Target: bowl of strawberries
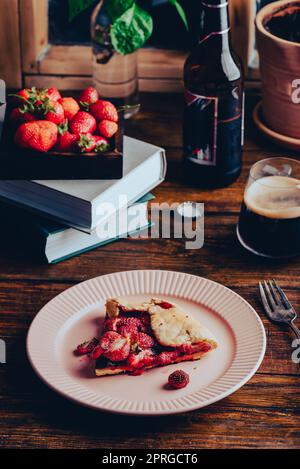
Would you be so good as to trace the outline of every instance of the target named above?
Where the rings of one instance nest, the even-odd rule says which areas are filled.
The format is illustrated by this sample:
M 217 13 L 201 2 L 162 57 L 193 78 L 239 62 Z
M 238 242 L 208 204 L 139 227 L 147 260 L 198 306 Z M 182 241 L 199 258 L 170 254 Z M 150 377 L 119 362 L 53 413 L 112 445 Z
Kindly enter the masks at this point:
M 121 112 L 109 101 L 101 98 L 95 88 L 89 87 L 85 89 L 75 97 L 67 93 L 64 97 L 57 88 L 39 89 L 32 87 L 10 94 L 6 108 L 0 150 L 0 178 L 14 179 L 117 179 L 122 177 L 123 167 L 123 121 Z

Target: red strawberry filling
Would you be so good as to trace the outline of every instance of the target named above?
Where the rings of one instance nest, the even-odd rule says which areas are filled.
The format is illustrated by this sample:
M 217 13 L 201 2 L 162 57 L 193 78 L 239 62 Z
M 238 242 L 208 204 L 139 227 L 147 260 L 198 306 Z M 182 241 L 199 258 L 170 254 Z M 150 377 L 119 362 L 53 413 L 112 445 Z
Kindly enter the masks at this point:
M 179 347 L 179 349 L 182 353 L 187 354 L 187 355 L 201 352 L 205 353 L 209 351 L 212 348 L 210 344 L 206 342 L 200 342 L 196 344 L 185 344 Z
M 164 309 L 170 309 L 174 306 L 170 303 L 166 302 L 162 302 L 157 305 Z
M 103 353 L 103 349 L 102 349 L 101 345 L 97 345 L 90 354 L 90 357 L 95 360 L 100 358 L 101 357 Z
M 130 353 L 127 362 L 131 369 L 146 368 L 144 367 L 150 366 L 155 364 L 155 357 L 156 359 L 154 352 L 150 349 L 146 350 L 143 350 L 136 354 L 134 353 Z
M 117 368 L 135 375 L 141 374 L 147 367 L 156 366 L 163 366 L 184 361 L 193 360 L 195 354 L 207 352 L 213 348 L 208 342 L 202 341 L 195 344 L 186 344 L 176 347 L 164 347 L 159 344 L 156 339 L 151 328 L 151 322 L 149 313 L 142 311 L 133 310 L 123 306 L 119 306 L 119 316 L 111 318 L 107 317 L 103 325 L 103 334 L 99 344 L 96 338 L 77 347 L 77 353 L 88 353 L 92 359 L 98 360 L 97 367 L 113 369 Z M 162 308 L 169 309 L 174 305 L 164 301 L 156 304 Z
M 110 318 L 106 319 L 103 325 L 103 331 L 113 331 L 117 332 L 119 323 L 120 323 L 121 319 L 118 317 L 116 318 Z
M 119 324 L 118 332 L 125 337 L 129 337 L 132 341 L 135 341 L 137 336 L 139 332 L 143 332 L 146 330 L 145 326 L 141 320 L 137 318 L 133 317 L 122 317 Z
M 144 350 L 153 348 L 156 344 L 156 342 L 154 338 L 147 334 L 142 332 L 140 332 L 137 334 L 136 341 L 137 345 L 140 349 Z
M 77 346 L 76 353 L 80 355 L 85 355 L 90 353 L 93 352 L 94 348 L 99 344 L 99 342 L 97 338 L 92 338 L 94 339 L 88 340 Z
M 162 366 L 165 366 L 174 363 L 175 360 L 179 357 L 180 353 L 181 352 L 177 349 L 169 351 L 163 351 L 157 356 L 156 363 Z
M 103 351 L 103 355 L 108 359 L 114 362 L 124 361 L 128 356 L 130 352 L 130 343 L 128 339 L 113 331 L 108 331 L 101 337 L 100 345 Z

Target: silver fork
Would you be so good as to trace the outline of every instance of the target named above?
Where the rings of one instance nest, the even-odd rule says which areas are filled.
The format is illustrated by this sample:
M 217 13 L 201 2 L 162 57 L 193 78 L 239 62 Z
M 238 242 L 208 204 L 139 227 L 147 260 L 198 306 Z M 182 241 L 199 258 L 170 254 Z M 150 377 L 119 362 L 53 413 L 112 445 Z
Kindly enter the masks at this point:
M 293 321 L 297 318 L 297 313 L 289 301 L 287 297 L 281 288 L 274 279 L 273 280 L 263 281 L 259 282 L 259 287 L 261 298 L 265 311 L 267 315 L 272 321 L 288 325 L 292 329 L 296 335 L 299 340 L 300 338 L 300 331 Z

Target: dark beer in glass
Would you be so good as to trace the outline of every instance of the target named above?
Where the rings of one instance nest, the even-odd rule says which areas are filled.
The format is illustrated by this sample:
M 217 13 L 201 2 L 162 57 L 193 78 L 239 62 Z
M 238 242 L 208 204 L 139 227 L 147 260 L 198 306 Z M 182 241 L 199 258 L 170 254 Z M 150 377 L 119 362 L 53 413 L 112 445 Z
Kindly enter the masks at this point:
M 240 242 L 245 248 L 254 253 L 268 258 L 284 258 L 300 254 L 300 165 L 298 161 L 286 158 L 270 158 L 256 163 L 251 169 L 242 204 L 237 230 L 237 235 Z

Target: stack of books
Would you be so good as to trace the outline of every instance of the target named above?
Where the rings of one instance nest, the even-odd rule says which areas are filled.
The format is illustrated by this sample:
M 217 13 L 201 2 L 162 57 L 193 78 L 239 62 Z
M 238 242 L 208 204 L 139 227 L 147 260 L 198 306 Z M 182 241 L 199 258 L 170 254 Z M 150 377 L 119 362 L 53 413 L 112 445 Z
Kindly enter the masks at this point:
M 137 234 L 150 226 L 147 207 L 149 200 L 154 198 L 150 192 L 164 180 L 166 172 L 166 157 L 163 149 L 128 137 L 124 137 L 124 165 L 123 178 L 119 180 L 92 180 L 44 181 L 6 180 L 0 181 L 0 217 L 6 233 L 12 241 L 16 236 L 18 245 L 49 263 L 55 263 L 127 236 L 133 234 Z M 109 237 L 102 227 L 109 224 L 113 217 L 118 221 L 118 215 L 121 211 L 127 214 L 127 223 L 117 224 Z M 105 236 L 100 235 L 105 232 Z

